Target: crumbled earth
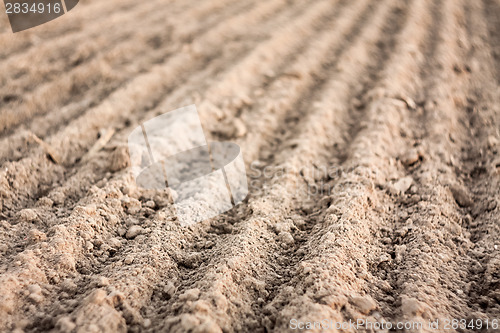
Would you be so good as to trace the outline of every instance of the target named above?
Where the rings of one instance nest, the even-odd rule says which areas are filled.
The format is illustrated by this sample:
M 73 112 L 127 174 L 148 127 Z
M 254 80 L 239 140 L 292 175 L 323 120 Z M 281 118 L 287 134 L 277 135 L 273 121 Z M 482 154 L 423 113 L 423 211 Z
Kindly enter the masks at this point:
M 0 332 L 290 332 L 292 322 L 368 320 L 379 322 L 421 322 L 451 319 L 500 321 L 500 0 L 363 0 L 259 1 L 83 0 L 69 14 L 36 28 L 12 35 L 5 14 L 0 21 Z M 208 140 L 236 142 L 243 150 L 250 193 L 243 203 L 216 217 L 184 228 L 172 208 L 173 191 L 144 189 L 135 184 L 127 154 L 127 137 L 134 128 L 157 115 L 195 103 Z M 442 327 L 432 330 L 425 326 L 421 331 L 450 332 Z M 473 331 L 470 327 L 450 331 Z

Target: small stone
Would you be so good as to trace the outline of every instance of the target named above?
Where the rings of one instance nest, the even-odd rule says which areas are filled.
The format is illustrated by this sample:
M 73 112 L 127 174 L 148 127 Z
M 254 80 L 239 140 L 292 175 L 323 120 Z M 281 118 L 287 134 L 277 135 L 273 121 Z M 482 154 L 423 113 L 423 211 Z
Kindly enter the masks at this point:
M 122 227 L 119 227 L 117 230 L 118 235 L 122 237 L 126 234 L 127 231 L 128 230 Z
M 134 259 L 135 258 L 131 255 L 129 255 L 124 259 L 124 263 L 127 265 L 129 265 L 133 263 Z
M 104 287 L 109 285 L 110 283 L 109 284 L 109 279 L 103 276 L 99 276 L 96 280 L 98 286 L 100 287 Z
M 402 99 L 410 110 L 416 110 L 417 106 L 415 102 L 412 98 L 408 97 L 403 97 Z
M 185 332 L 194 330 L 194 329 L 200 325 L 200 320 L 193 315 L 189 314 L 182 314 L 180 318 L 181 320 L 182 331 L 186 331 Z
M 19 212 L 19 216 L 20 222 L 31 222 L 37 219 L 37 214 L 35 211 L 35 210 L 27 208 L 28 209 L 24 209 Z
M 409 317 L 421 315 L 425 310 L 425 307 L 423 303 L 414 298 L 403 296 L 402 301 L 402 307 L 401 307 L 403 314 Z
M 176 290 L 175 286 L 172 282 L 168 282 L 166 286 L 163 288 L 163 292 L 170 298 L 174 295 Z
M 491 148 L 495 148 L 498 144 L 499 146 L 499 140 L 493 136 L 491 134 L 489 137 L 488 135 L 487 142 L 488 148 L 493 149 Z
M 188 290 L 179 296 L 179 300 L 184 301 L 192 301 L 197 300 L 200 294 L 200 290 L 198 288 L 195 288 Z
M 273 227 L 273 228 L 276 233 L 276 234 L 280 234 L 282 232 L 290 232 L 290 227 L 289 223 L 283 222 L 277 222 Z
M 295 241 L 292 235 L 288 232 L 281 232 L 278 236 L 279 241 L 287 245 L 289 245 L 294 244 Z
M 193 333 L 221 333 L 223 332 L 219 325 L 215 322 L 212 320 L 208 320 L 208 321 L 200 325 L 193 330 Z
M 54 201 L 47 197 L 41 197 L 37 202 L 37 206 L 40 207 L 45 207 L 49 208 L 53 206 L 54 205 Z
M 139 200 L 126 196 L 121 199 L 122 203 L 122 205 L 126 210 L 129 214 L 135 215 L 136 214 L 141 210 L 142 206 L 141 202 Z
M 47 237 L 45 233 L 40 231 L 36 229 L 31 229 L 29 232 L 29 238 L 30 242 L 34 243 L 44 241 L 48 238 Z
M 234 119 L 235 136 L 238 137 L 243 137 L 245 134 L 246 136 L 247 131 L 246 124 L 245 126 L 244 122 L 239 118 Z
M 117 238 L 111 238 L 110 240 L 109 238 L 108 244 L 111 248 L 116 249 L 120 248 L 122 246 L 122 242 Z
M 28 299 L 34 303 L 39 303 L 43 302 L 44 297 L 43 296 L 43 295 L 35 293 L 33 293 L 28 296 Z
M 144 205 L 146 207 L 153 209 L 156 207 L 156 203 L 152 200 L 148 200 Z
M 147 318 L 149 319 L 144 319 L 143 324 L 142 324 L 144 328 L 149 328 L 151 325 L 151 319 Z
M 4 243 L 0 243 L 0 253 L 4 253 L 8 251 L 9 247 L 8 245 Z
M 61 283 L 61 287 L 65 290 L 69 292 L 73 292 L 77 290 L 78 286 L 70 279 L 66 279 Z
M 106 299 L 107 295 L 106 291 L 102 289 L 98 289 L 94 291 L 85 299 L 85 302 L 88 304 L 93 304 L 100 305 L 104 303 Z
M 66 196 L 63 192 L 59 191 L 55 190 L 57 191 L 52 192 L 49 194 L 49 198 L 57 205 L 61 205 L 64 204 L 66 197 Z
M 56 324 L 56 328 L 63 332 L 67 332 L 68 333 L 72 331 L 76 326 L 76 324 L 72 321 L 70 317 L 66 316 L 64 316 L 59 319 Z
M 33 284 L 28 286 L 28 291 L 32 294 L 41 294 L 42 290 L 40 286 L 37 284 Z
M 112 154 L 110 160 L 109 170 L 112 172 L 116 172 L 125 168 L 129 166 L 130 164 L 130 159 L 128 151 L 128 148 L 125 146 L 120 146 L 115 149 Z
M 450 190 L 455 200 L 459 206 L 463 207 L 467 207 L 471 206 L 473 202 L 471 198 L 465 189 L 465 188 L 459 185 L 452 185 L 451 187 L 450 185 Z
M 411 176 L 407 176 L 398 180 L 398 181 L 388 188 L 393 195 L 404 194 L 411 186 L 413 182 L 413 178 Z
M 378 263 L 380 264 L 382 263 L 391 261 L 391 256 L 389 254 L 385 253 L 383 254 L 379 257 L 379 259 Z
M 359 296 L 355 296 L 350 299 L 350 301 L 353 305 L 357 307 L 360 312 L 364 314 L 369 314 L 372 310 L 376 309 L 376 304 L 374 300 L 369 296 L 365 296 L 363 297 Z
M 141 234 L 142 232 L 143 234 L 143 228 L 139 226 L 135 225 L 132 225 L 128 230 L 126 234 L 126 238 L 128 239 L 132 239 Z
M 421 156 L 420 155 L 417 149 L 413 148 L 409 150 L 400 157 L 401 163 L 406 166 L 411 166 L 418 162 Z

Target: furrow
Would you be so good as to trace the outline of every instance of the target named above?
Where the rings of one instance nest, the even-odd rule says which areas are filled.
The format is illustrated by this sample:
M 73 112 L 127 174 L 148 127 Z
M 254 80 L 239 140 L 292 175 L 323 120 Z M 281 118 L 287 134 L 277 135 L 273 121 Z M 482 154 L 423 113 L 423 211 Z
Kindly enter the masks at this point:
M 456 160 L 458 165 L 453 165 L 457 179 L 462 180 L 466 188 L 473 197 L 474 204 L 467 214 L 462 214 L 462 224 L 463 234 L 473 243 L 468 253 L 469 261 L 466 295 L 466 300 L 471 310 L 470 318 L 497 318 L 500 313 L 500 307 L 496 296 L 500 289 L 498 282 L 499 268 L 498 241 L 500 237 L 500 225 L 498 220 L 500 205 L 499 175 L 498 168 L 500 160 L 498 156 L 500 137 L 500 118 L 498 82 L 495 76 L 497 61 L 491 50 L 492 32 L 488 28 L 488 20 L 484 20 L 485 8 L 481 2 L 466 1 L 464 10 L 467 18 L 467 58 L 462 62 L 469 66 L 470 75 L 467 76 L 467 86 L 463 89 L 467 96 L 467 104 L 462 106 L 455 115 L 458 123 L 454 137 L 459 137 Z
M 394 251 L 393 255 L 398 259 L 398 268 L 389 274 L 396 288 L 394 296 L 400 305 L 396 315 L 398 319 L 415 320 L 425 323 L 427 318 L 442 320 L 452 318 L 471 319 L 469 299 L 466 292 L 470 287 L 467 267 L 470 259 L 466 254 L 472 246 L 470 234 L 465 225 L 468 210 L 459 195 L 468 196 L 462 177 L 457 177 L 456 170 L 461 169 L 457 162 L 460 157 L 460 148 L 457 142 L 470 142 L 467 130 L 461 127 L 460 113 L 467 108 L 468 100 L 467 82 L 470 76 L 467 67 L 466 53 L 469 46 L 466 31 L 466 15 L 463 9 L 463 3 L 458 1 L 445 1 L 437 14 L 440 21 L 440 28 L 422 74 L 423 88 L 423 113 L 419 116 L 410 116 L 409 120 L 420 125 L 414 131 L 413 139 L 414 150 L 418 151 L 423 161 L 409 169 L 407 178 L 416 182 L 412 190 L 415 194 L 400 201 L 400 220 L 396 222 L 395 234 L 393 235 Z M 426 293 L 421 292 L 425 286 Z

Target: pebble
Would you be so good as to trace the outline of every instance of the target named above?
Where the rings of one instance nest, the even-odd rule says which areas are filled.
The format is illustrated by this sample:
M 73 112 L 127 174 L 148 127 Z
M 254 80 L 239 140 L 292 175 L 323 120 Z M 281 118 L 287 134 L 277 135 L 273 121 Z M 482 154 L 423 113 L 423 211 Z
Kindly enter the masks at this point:
M 457 185 L 452 185 L 451 187 L 450 185 L 450 190 L 455 200 L 459 206 L 463 207 L 467 207 L 471 206 L 473 202 L 471 198 L 463 186 Z
M 131 255 L 129 255 L 124 259 L 124 263 L 127 265 L 129 265 L 133 263 L 134 259 L 135 258 Z
M 289 245 L 294 244 L 295 241 L 292 235 L 288 232 L 280 232 L 280 233 L 278 236 L 279 241 L 285 244 Z
M 403 194 L 404 193 L 410 188 L 413 183 L 413 179 L 411 176 L 407 176 L 407 177 L 402 178 L 395 183 L 394 186 L 395 190 L 399 193 Z
M 498 144 L 499 146 L 499 140 L 493 136 L 489 135 L 491 136 L 488 136 L 487 141 L 488 148 L 495 148 Z
M 9 247 L 7 244 L 1 243 L 0 244 L 0 253 L 4 253 L 8 251 Z
M 125 235 L 127 239 L 132 239 L 139 235 L 144 231 L 142 227 L 135 225 L 134 225 L 130 227 L 126 233 L 126 235 Z
M 126 234 L 127 231 L 128 230 L 122 227 L 119 227 L 117 231 L 118 235 L 122 237 Z
M 410 166 L 418 162 L 421 156 L 420 155 L 417 149 L 413 148 L 403 154 L 400 158 L 402 164 L 406 166 Z
M 221 333 L 223 332 L 219 325 L 212 320 L 209 320 L 196 328 L 193 332 L 196 333 L 202 333 L 200 332 L 207 333 Z
M 357 307 L 360 312 L 364 314 L 369 314 L 372 310 L 376 309 L 376 304 L 374 300 L 369 296 L 365 296 L 363 297 L 359 296 L 355 296 L 350 299 L 350 301 L 353 305 Z
M 151 325 L 151 319 L 147 318 L 149 319 L 144 319 L 143 324 L 142 324 L 144 328 L 149 328 Z
M 100 277 L 97 277 L 96 281 L 98 286 L 100 287 L 104 287 L 109 285 L 110 283 L 109 284 L 109 279 L 103 276 L 98 276 Z
M 179 296 L 179 300 L 184 301 L 192 301 L 197 300 L 200 294 L 200 290 L 198 288 L 195 288 L 188 290 Z
M 425 308 L 423 303 L 414 298 L 403 296 L 402 301 L 402 307 L 401 307 L 403 314 L 409 317 L 417 315 L 421 315 L 424 312 Z
M 66 279 L 61 283 L 61 287 L 65 290 L 69 292 L 74 292 L 79 287 L 70 279 Z
M 273 228 L 276 233 L 276 234 L 280 234 L 282 232 L 289 232 L 290 230 L 290 224 L 285 222 L 277 222 L 273 227 Z
M 34 243 L 42 241 L 45 241 L 47 238 L 46 234 L 36 229 L 31 229 L 28 234 L 29 240 Z
M 122 242 L 117 238 L 112 238 L 108 240 L 108 245 L 114 249 L 117 249 L 121 247 L 122 246 Z
M 152 200 L 148 200 L 144 205 L 146 207 L 153 209 L 156 207 L 156 203 Z
M 138 213 L 141 210 L 142 206 L 141 202 L 138 200 L 134 198 L 132 198 L 125 196 L 127 197 L 125 197 L 121 199 L 122 203 L 122 206 L 126 209 L 129 214 L 133 214 L 134 215 Z
M 406 104 L 407 106 L 410 110 L 416 110 L 417 106 L 415 102 L 412 98 L 408 97 L 403 98 L 403 100 Z
M 49 194 L 49 198 L 57 205 L 63 205 L 65 201 L 66 197 L 66 196 L 63 192 L 59 191 L 55 190 L 57 191 L 52 192 Z
M 94 291 L 85 299 L 85 302 L 88 304 L 94 304 L 99 305 L 103 304 L 106 299 L 107 295 L 106 291 L 102 289 L 98 289 Z
M 28 296 L 28 299 L 35 303 L 40 303 L 42 302 L 44 298 L 41 294 L 33 293 Z
M 66 316 L 64 316 L 59 319 L 56 324 L 56 328 L 63 332 L 68 332 L 68 333 L 74 330 L 76 326 L 75 322 L 74 324 L 70 317 Z
M 130 164 L 130 158 L 128 152 L 128 148 L 125 146 L 121 146 L 116 148 L 113 152 L 111 156 L 110 163 L 109 167 L 110 171 L 115 172 L 123 169 L 129 166 Z
M 181 320 L 181 325 L 183 329 L 185 332 L 194 330 L 194 329 L 200 325 L 200 320 L 193 315 L 189 314 L 182 314 L 180 318 Z
M 234 118 L 235 136 L 238 137 L 242 137 L 246 135 L 247 131 L 246 125 L 244 123 L 240 118 L 236 118 L 235 120 Z
M 174 295 L 176 290 L 175 286 L 172 282 L 168 282 L 166 286 L 163 288 L 163 292 L 170 298 Z
M 32 294 L 41 294 L 42 290 L 40 286 L 37 284 L 32 284 L 34 285 L 29 285 L 28 287 L 28 291 Z
M 20 222 L 31 222 L 37 219 L 37 214 L 35 211 L 35 210 L 27 208 L 20 211 L 19 216 Z

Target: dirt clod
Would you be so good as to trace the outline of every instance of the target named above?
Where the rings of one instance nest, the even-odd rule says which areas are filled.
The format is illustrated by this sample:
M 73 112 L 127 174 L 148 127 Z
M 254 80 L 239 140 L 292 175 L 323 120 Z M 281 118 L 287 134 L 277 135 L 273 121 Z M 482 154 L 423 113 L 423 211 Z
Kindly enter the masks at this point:
M 125 236 L 129 239 L 132 239 L 141 234 L 145 231 L 144 230 L 142 227 L 136 225 L 132 225 L 128 230 Z
M 110 172 L 116 172 L 120 170 L 124 169 L 130 165 L 130 159 L 128 149 L 126 146 L 121 146 L 116 148 L 113 152 L 111 156 L 109 167 Z
M 364 314 L 369 314 L 371 311 L 376 309 L 376 304 L 374 300 L 369 296 L 365 296 L 363 297 L 359 296 L 355 296 L 350 299 L 350 302 L 355 306 L 356 306 L 359 311 Z
M 450 190 L 455 200 L 459 206 L 464 207 L 468 207 L 472 205 L 473 203 L 471 196 L 469 195 L 463 186 L 459 185 L 452 185 L 451 187 L 450 185 Z

